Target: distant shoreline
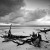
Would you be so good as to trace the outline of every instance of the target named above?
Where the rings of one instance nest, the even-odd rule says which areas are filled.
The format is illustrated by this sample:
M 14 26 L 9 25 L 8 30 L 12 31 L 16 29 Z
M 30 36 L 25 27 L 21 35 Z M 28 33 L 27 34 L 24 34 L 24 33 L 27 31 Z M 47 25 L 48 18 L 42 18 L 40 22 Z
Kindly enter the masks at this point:
M 12 27 L 50 27 L 50 25 L 22 25 L 24 26 L 20 25 L 12 25 Z M 0 25 L 0 27 L 10 27 L 10 25 Z

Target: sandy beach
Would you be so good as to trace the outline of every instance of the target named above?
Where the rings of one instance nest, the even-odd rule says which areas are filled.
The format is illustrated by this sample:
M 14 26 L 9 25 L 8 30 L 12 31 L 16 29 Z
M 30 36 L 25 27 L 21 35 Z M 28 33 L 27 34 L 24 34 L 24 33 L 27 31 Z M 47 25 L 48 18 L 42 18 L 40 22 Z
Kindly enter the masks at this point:
M 0 38 L 1 39 L 0 44 L 0 50 L 50 50 L 50 45 L 48 46 L 46 47 L 48 48 L 43 47 L 47 45 L 44 41 L 42 44 L 42 47 L 40 48 L 32 46 L 33 45 L 25 44 L 20 46 L 16 46 L 18 45 L 12 42 L 7 42 L 3 43 L 1 42 L 5 39 Z
M 4 38 L 2 38 L 0 37 L 0 50 L 50 50 L 50 43 L 41 42 L 41 48 L 35 47 L 26 43 L 26 44 L 23 45 L 17 46 L 17 44 L 16 43 L 14 43 L 11 41 L 10 42 L 4 42 L 3 44 L 2 41 L 4 41 Z M 17 35 L 18 34 L 21 35 L 22 34 L 22 35 L 25 35 L 26 36 L 26 34 L 29 35 L 30 33 L 32 33 L 33 30 L 32 29 L 30 30 L 29 29 L 20 29 L 18 30 L 17 28 L 17 32 L 15 33 L 16 30 L 14 30 L 12 31 L 14 33 Z M 47 32 L 48 34 L 47 34 L 48 39 L 50 39 L 49 35 L 50 35 L 49 33 L 50 33 L 50 32 Z M 42 36 L 45 34 L 41 33 Z M 24 31 L 24 34 L 23 34 L 23 31 Z M 2 34 L 0 34 L 1 37 Z M 42 38 L 45 39 L 45 37 Z M 20 32 L 21 34 L 19 34 Z M 27 34 L 28 32 L 29 34 Z M 29 32 L 31 32 L 29 33 Z M 20 31 L 19 30 L 20 30 Z M 25 30 L 25 31 L 24 30 Z M 14 32 L 13 31 L 14 31 Z M 17 33 L 18 32 L 18 33 Z M 3 33 L 4 34 L 4 33 Z M 16 33 L 17 33 L 17 34 Z M 46 48 L 47 47 L 47 48 Z

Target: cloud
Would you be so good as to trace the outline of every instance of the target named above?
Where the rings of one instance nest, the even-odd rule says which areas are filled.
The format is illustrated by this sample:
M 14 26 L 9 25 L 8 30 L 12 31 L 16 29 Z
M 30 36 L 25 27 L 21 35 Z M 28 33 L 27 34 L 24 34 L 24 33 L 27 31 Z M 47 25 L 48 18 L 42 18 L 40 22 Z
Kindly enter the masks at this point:
M 31 21 L 23 23 L 23 25 L 27 25 L 25 26 L 29 25 L 31 26 L 34 25 L 50 25 L 50 15 L 46 15 L 45 17 L 38 19 L 34 21 Z
M 46 16 L 47 15 L 47 11 L 44 9 L 37 9 L 33 11 L 25 10 L 21 10 L 21 11 L 18 15 L 20 16 L 15 15 L 17 16 L 13 18 L 15 20 L 10 20 L 14 23 L 21 23 L 22 24 L 27 22 L 36 21 L 38 19 L 40 19 Z M 23 15 L 20 15 L 21 14 Z M 17 17 L 18 17 L 18 18 L 17 19 Z
M 9 23 L 13 22 L 14 24 L 16 21 L 16 24 L 18 20 L 15 19 L 17 19 L 23 16 L 23 15 L 20 10 L 19 11 L 13 12 L 10 13 L 10 14 L 3 16 L 5 17 L 0 17 L 0 22 Z
M 20 8 L 20 9 L 14 12 L 8 13 L 10 14 L 3 16 L 5 17 L 0 17 L 0 22 L 9 23 L 22 24 L 29 22 L 34 21 L 33 24 L 36 24 L 36 21 L 38 24 L 37 20 L 45 17 L 46 16 L 48 11 L 45 10 L 47 9 L 37 9 L 33 11 L 31 10 L 25 10 Z
M 27 22 L 36 21 L 38 19 L 40 19 L 46 16 L 47 15 L 47 11 L 50 16 L 50 11 L 48 10 L 42 9 L 38 9 L 31 11 L 33 10 L 28 10 L 26 9 L 25 11 L 25 4 L 24 0 L 0 0 L 0 22 L 9 23 L 18 23 L 22 24 Z
M 32 11 L 27 14 L 26 17 L 24 17 L 26 21 L 33 21 L 37 19 L 39 19 L 46 16 L 47 14 L 47 13 L 44 8 L 43 10 L 41 9 L 37 9 L 39 10 Z
M 20 17 L 14 19 L 13 22 L 14 23 L 21 23 L 22 24 L 26 22 L 35 21 L 38 19 L 45 17 L 47 14 L 47 13 L 44 8 L 42 11 L 42 9 L 38 9 L 37 11 L 37 9 L 33 11 L 25 10 L 25 9 L 22 11 L 21 12 L 23 15 Z
M 40 19 L 35 20 L 38 22 L 46 23 L 50 23 L 50 15 L 46 15 L 46 16 Z M 44 19 L 45 19 L 45 20 L 44 21 Z
M 23 5 L 24 7 L 24 0 L 0 0 L 0 17 L 4 17 L 2 16 L 7 15 L 11 12 L 19 10 Z
M 11 22 L 14 23 L 21 24 L 25 22 L 24 18 L 22 17 L 18 17 L 20 18 L 17 18 Z
M 0 0 L 0 22 L 5 23 L 11 23 L 12 21 L 17 22 L 17 21 L 14 20 L 20 17 L 23 17 L 23 13 L 21 9 L 21 7 L 25 6 L 24 0 Z

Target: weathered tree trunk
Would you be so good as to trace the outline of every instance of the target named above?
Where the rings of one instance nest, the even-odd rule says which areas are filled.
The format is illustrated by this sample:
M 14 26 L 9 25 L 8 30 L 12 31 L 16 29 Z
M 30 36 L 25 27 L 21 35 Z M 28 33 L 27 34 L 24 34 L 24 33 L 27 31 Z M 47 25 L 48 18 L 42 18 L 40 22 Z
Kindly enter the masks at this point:
M 11 26 L 13 25 L 10 25 L 10 28 L 8 33 L 8 37 L 11 37 Z

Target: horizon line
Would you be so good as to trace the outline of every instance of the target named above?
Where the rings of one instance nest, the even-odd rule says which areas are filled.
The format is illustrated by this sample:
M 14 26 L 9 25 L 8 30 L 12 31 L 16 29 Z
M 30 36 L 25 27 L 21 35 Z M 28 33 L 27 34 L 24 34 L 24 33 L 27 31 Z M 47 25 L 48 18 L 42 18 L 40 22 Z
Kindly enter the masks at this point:
M 50 25 L 12 25 L 12 27 L 50 27 Z M 0 27 L 9 27 L 11 25 L 0 25 Z

